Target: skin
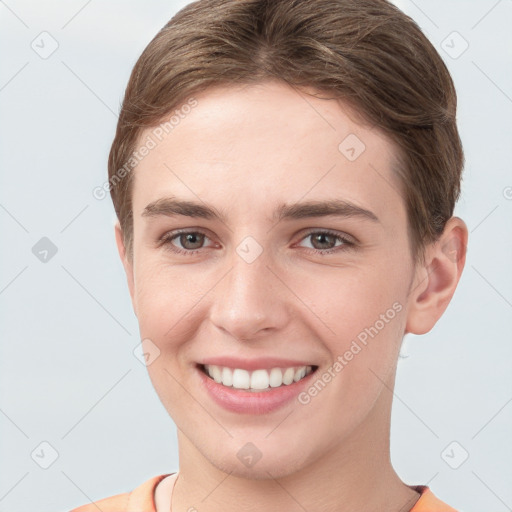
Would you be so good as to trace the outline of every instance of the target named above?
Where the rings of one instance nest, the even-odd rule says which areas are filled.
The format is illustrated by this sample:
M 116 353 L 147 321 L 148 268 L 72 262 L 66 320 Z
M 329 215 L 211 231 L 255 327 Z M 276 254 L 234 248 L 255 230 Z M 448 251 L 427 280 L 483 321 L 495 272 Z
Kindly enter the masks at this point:
M 116 237 L 142 339 L 149 338 L 161 352 L 147 370 L 161 401 L 178 427 L 180 471 L 172 496 L 173 511 L 195 508 L 200 512 L 245 510 L 410 511 L 420 494 L 402 482 L 390 464 L 390 419 L 397 360 L 404 333 L 426 334 L 444 312 L 453 295 L 465 263 L 467 228 L 462 219 L 451 217 L 440 240 L 427 248 L 425 264 L 414 266 L 407 233 L 407 217 L 398 179 L 393 172 L 394 146 L 379 130 L 363 125 L 346 105 L 336 101 L 311 97 L 280 82 L 270 81 L 255 85 L 213 88 L 194 96 L 199 103 L 135 168 L 133 192 L 134 232 L 133 257 L 125 252 L 121 228 L 116 225 Z M 295 400 L 277 411 L 257 416 L 230 412 L 215 404 L 201 388 L 195 364 L 201 357 L 223 355 L 253 358 L 267 356 L 307 360 L 318 366 L 318 376 L 328 369 L 364 328 L 373 325 L 396 302 L 402 309 L 306 406 Z M 270 218 L 278 204 L 341 198 L 375 213 L 378 223 L 359 217 L 317 217 L 273 222 Z M 179 216 L 142 216 L 144 209 L 151 201 L 170 196 L 210 205 L 226 215 L 226 221 Z M 349 161 L 337 147 L 352 132 L 367 146 L 355 161 Z M 264 250 L 250 265 L 235 250 L 246 235 L 254 238 Z M 160 237 L 179 228 L 206 234 L 202 245 L 178 238 L 159 247 Z M 248 441 L 256 445 L 263 457 L 251 468 L 242 465 L 236 454 Z M 158 512 L 171 509 L 169 479 L 164 479 L 155 492 Z M 355 246 L 347 246 L 333 236 L 319 242 L 309 231 L 327 229 L 355 240 Z M 200 247 L 194 255 L 172 253 L 172 247 L 185 251 Z M 320 255 L 333 246 L 337 252 Z

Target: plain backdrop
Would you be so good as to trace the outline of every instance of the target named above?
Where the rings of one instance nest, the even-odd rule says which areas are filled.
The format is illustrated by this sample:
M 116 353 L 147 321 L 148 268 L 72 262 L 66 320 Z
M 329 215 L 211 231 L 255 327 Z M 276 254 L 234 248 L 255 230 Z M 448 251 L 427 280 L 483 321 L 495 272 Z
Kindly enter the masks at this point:
M 134 489 L 149 477 L 178 470 L 176 429 L 151 386 L 146 369 L 134 353 L 140 340 L 113 234 L 114 214 L 109 197 L 98 201 L 91 192 L 106 181 L 106 164 L 121 100 L 132 67 L 149 40 L 188 1 L 50 0 L 45 2 L 0 0 L 0 223 L 2 235 L 0 277 L 1 336 L 0 369 L 0 511 L 64 511 L 87 502 Z M 465 512 L 512 510 L 512 278 L 510 270 L 512 259 L 512 72 L 512 2 L 508 0 L 400 0 L 399 6 L 417 21 L 449 66 L 459 97 L 458 120 L 466 156 L 462 194 L 455 213 L 466 221 L 470 234 L 466 267 L 454 297 L 444 316 L 427 336 L 407 336 L 399 363 L 392 416 L 392 463 L 407 484 L 426 484 L 444 501 Z

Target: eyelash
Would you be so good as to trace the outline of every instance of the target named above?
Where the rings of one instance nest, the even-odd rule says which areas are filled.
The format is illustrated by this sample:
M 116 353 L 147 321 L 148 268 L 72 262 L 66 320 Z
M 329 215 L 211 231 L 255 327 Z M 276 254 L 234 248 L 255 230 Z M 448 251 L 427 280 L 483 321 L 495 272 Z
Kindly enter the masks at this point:
M 301 241 L 313 235 L 323 234 L 333 237 L 338 241 L 342 241 L 342 245 L 329 249 L 324 250 L 305 248 L 308 252 L 312 252 L 319 255 L 326 255 L 354 248 L 356 244 L 347 237 L 335 232 L 327 230 L 311 230 L 302 237 Z M 159 247 L 164 246 L 169 250 L 175 253 L 190 256 L 195 254 L 203 249 L 203 248 L 187 250 L 177 248 L 172 242 L 175 239 L 185 234 L 200 234 L 208 238 L 206 234 L 201 231 L 178 230 L 166 233 L 160 238 L 158 245 Z

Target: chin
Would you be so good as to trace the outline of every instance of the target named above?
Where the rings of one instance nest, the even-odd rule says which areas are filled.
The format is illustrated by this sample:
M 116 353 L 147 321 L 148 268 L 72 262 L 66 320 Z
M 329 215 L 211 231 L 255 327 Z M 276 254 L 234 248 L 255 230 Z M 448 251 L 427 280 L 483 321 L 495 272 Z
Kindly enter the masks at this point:
M 304 445 L 298 450 L 283 441 L 276 443 L 258 443 L 259 448 L 249 443 L 241 443 L 233 439 L 231 442 L 232 448 L 225 442 L 222 448 L 222 453 L 218 451 L 218 446 L 206 447 L 205 451 L 201 450 L 205 458 L 215 467 L 219 470 L 234 477 L 253 480 L 265 480 L 283 478 L 302 470 L 308 466 L 308 461 Z

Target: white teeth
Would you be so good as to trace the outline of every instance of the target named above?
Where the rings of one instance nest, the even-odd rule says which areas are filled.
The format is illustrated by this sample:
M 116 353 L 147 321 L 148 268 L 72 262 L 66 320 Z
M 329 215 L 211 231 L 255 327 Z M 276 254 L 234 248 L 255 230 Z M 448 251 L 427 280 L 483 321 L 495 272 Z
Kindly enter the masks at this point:
M 226 386 L 232 386 L 233 384 L 233 373 L 231 369 L 226 367 L 222 367 L 222 384 Z
M 301 367 L 296 370 L 294 376 L 294 381 L 296 382 L 303 378 L 305 375 L 306 371 L 306 367 Z
M 251 389 L 256 389 L 260 390 L 265 389 L 269 387 L 269 375 L 266 370 L 260 369 L 262 370 L 256 370 L 252 372 L 250 381 L 250 385 Z
M 270 372 L 269 383 L 271 388 L 272 387 L 278 387 L 282 385 L 282 380 L 283 376 L 282 372 L 280 368 L 273 368 Z
M 250 375 L 248 371 L 241 369 L 235 369 L 233 372 L 232 387 L 239 389 L 250 389 Z
M 288 385 L 290 385 L 293 381 L 295 372 L 293 368 L 287 368 L 284 373 L 283 376 L 283 384 Z
M 210 368 L 210 376 L 216 381 L 214 382 L 221 383 L 222 381 L 222 373 L 220 367 L 212 365 Z
M 272 368 L 270 371 L 265 369 L 260 369 L 250 372 L 243 369 L 234 369 L 213 365 L 204 365 L 206 373 L 216 382 L 228 387 L 232 387 L 236 389 L 247 389 L 259 391 L 291 384 L 300 380 L 312 372 L 312 366 L 292 367 L 283 369 L 279 368 Z

